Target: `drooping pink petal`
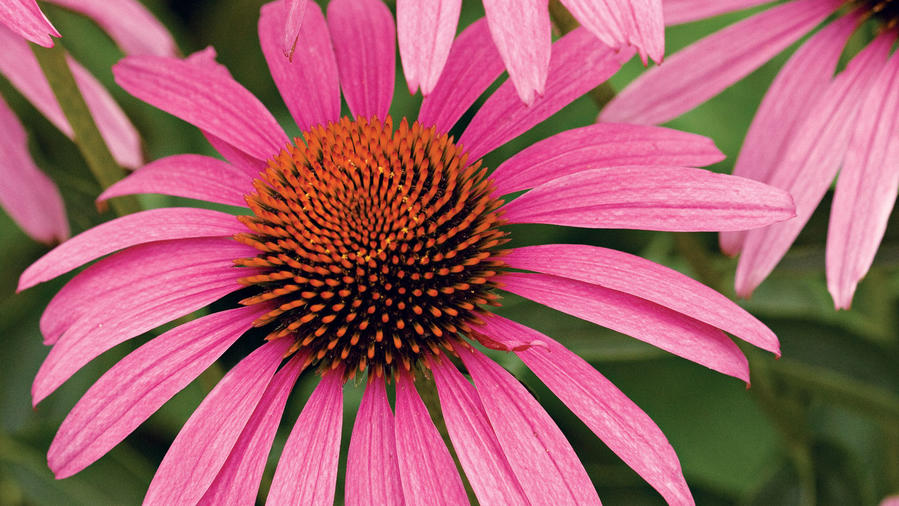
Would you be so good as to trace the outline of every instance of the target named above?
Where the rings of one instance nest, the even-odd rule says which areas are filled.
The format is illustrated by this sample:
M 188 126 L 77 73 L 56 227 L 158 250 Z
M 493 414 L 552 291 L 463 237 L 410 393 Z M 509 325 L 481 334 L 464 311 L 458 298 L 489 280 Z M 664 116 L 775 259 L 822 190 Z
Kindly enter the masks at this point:
M 605 107 L 599 117 L 600 121 L 652 124 L 662 123 L 674 118 L 706 101 L 757 68 L 804 35 L 843 3 L 839 0 L 797 0 L 770 9 L 710 35 L 667 58 L 664 64 L 647 71 L 630 84 Z
M 662 0 L 562 0 L 563 4 L 579 22 L 605 44 L 614 48 L 622 48 L 630 43 L 638 49 L 645 64 L 648 57 L 660 63 L 664 53 L 664 25 L 662 17 Z
M 483 504 L 525 505 L 529 503 L 496 437 L 475 389 L 447 359 L 441 357 L 432 361 L 430 365 L 439 394 L 441 408 L 453 446 L 468 479 L 479 501 Z
M 292 59 L 299 40 L 300 31 L 303 25 L 307 11 L 308 4 L 308 0 L 287 0 L 288 7 L 282 40 L 282 52 L 288 59 Z
M 558 178 L 538 186 L 506 205 L 504 217 L 512 223 L 540 223 L 593 228 L 626 228 L 671 231 L 704 231 L 741 230 L 760 227 L 794 217 L 792 200 L 786 192 L 753 180 L 709 172 L 705 170 L 680 167 L 651 167 L 629 166 L 586 170 Z
M 602 123 L 569 130 L 535 143 L 508 159 L 496 168 L 490 176 L 495 188 L 494 194 L 501 195 L 536 186 L 562 176 L 593 168 L 634 165 L 649 165 L 704 166 L 723 160 L 724 156 L 709 138 L 666 128 L 636 125 Z
M 296 50 L 289 59 L 284 57 L 282 47 L 286 2 L 272 2 L 262 7 L 259 23 L 260 43 L 272 76 L 292 116 L 302 131 L 309 131 L 312 127 L 338 121 L 340 116 L 340 87 L 337 63 L 327 25 L 320 7 L 314 3 L 307 6 L 301 30 L 296 41 Z
M 831 212 L 826 251 L 828 288 L 838 309 L 848 309 L 858 282 L 868 271 L 885 232 L 890 214 L 894 206 L 899 188 L 899 103 L 899 57 L 894 54 L 870 90 L 859 113 L 836 189 Z
M 33 403 L 37 404 L 83 366 L 102 353 L 117 345 L 163 324 L 201 308 L 242 287 L 236 280 L 254 272 L 236 268 L 225 262 L 215 261 L 182 268 L 175 271 L 163 271 L 157 276 L 154 270 L 141 271 L 140 262 L 135 267 L 134 256 L 128 251 L 122 253 L 121 267 L 129 266 L 141 273 L 124 278 L 134 282 L 130 285 L 121 284 L 117 281 L 107 281 L 104 293 L 86 302 L 87 306 L 57 340 L 37 374 L 32 389 Z M 160 252 L 158 247 L 148 259 L 156 267 L 159 263 L 156 257 Z M 182 245 L 166 244 L 166 248 L 176 253 Z M 138 247 L 147 253 L 156 244 Z M 118 263 L 117 255 L 103 262 Z M 121 272 L 126 270 L 117 266 L 112 270 Z
M 227 238 L 201 238 L 199 239 L 162 241 L 136 246 L 100 261 L 81 272 L 63 287 L 49 303 L 40 320 L 40 328 L 45 337 L 45 344 L 53 344 L 64 331 L 78 319 L 96 308 L 117 303 L 120 297 L 133 298 L 135 293 L 145 290 L 167 290 L 166 280 L 184 277 L 188 271 L 196 272 L 200 269 L 205 271 L 225 269 L 231 266 L 234 259 L 255 256 L 258 250 Z
M 112 38 L 125 54 L 131 55 L 148 54 L 163 56 L 176 56 L 178 51 L 173 38 L 166 28 L 137 0 L 117 0 L 113 2 L 106 0 L 46 0 L 49 2 L 62 6 L 90 17 Z
M 303 365 L 306 355 L 302 353 L 296 355 L 275 374 L 217 476 L 198 504 L 206 505 L 225 504 L 254 504 L 267 460 L 274 439 L 288 398 L 296 381 L 303 369 Z
M 379 0 L 334 0 L 328 4 L 327 16 L 338 67 L 341 89 L 351 111 L 356 118 L 386 117 L 394 92 L 395 68 L 395 24 L 389 9 Z
M 246 231 L 246 227 L 232 215 L 216 211 L 193 208 L 160 208 L 136 213 L 118 218 L 89 229 L 53 249 L 26 269 L 20 277 L 18 292 L 63 274 L 79 266 L 115 251 L 139 244 L 170 239 L 229 236 Z
M 150 505 L 195 504 L 200 500 L 219 472 L 254 411 L 282 360 L 283 356 L 293 341 L 289 339 L 277 339 L 264 344 L 231 369 L 203 401 L 185 424 L 168 450 L 151 483 L 143 504 Z
M 41 172 L 30 156 L 25 129 L 8 106 L 0 97 L 0 129 L 3 133 L 0 137 L 0 205 L 22 228 L 28 235 L 41 242 L 50 243 L 65 241 L 69 235 L 69 228 L 63 201 L 58 189 L 51 179 Z
M 422 94 L 426 96 L 434 89 L 449 54 L 455 33 L 461 7 L 461 0 L 398 0 L 396 7 L 398 44 L 405 76 L 411 94 L 415 93 L 421 85 Z
M 528 106 L 532 105 L 537 98 L 544 95 L 550 65 L 551 41 L 551 26 L 547 0 L 483 0 L 487 22 L 494 42 L 509 73 L 510 79 L 520 99 Z
M 783 155 L 800 122 L 830 83 L 839 58 L 846 41 L 856 25 L 857 17 L 846 16 L 830 24 L 814 35 L 796 51 L 780 71 L 768 90 L 750 126 L 734 168 L 733 175 L 769 182 L 771 172 Z M 720 235 L 721 248 L 727 255 L 736 255 L 742 248 L 745 232 L 725 232 Z
M 894 37 L 885 34 L 878 37 L 856 56 L 824 92 L 799 127 L 785 153 L 773 170 L 769 180 L 772 185 L 789 191 L 795 200 L 797 218 L 747 234 L 736 272 L 735 285 L 738 295 L 746 297 L 766 278 L 786 252 L 814 211 L 836 174 L 848 146 L 852 130 L 865 96 L 885 62 Z
M 498 341 L 511 344 L 523 340 L 539 340 L 545 346 L 534 346 L 516 353 L 524 362 L 602 441 L 658 491 L 669 504 L 692 504 L 692 497 L 683 476 L 677 456 L 660 429 L 638 406 L 588 363 L 552 339 L 534 330 L 510 320 L 495 315 L 485 319 L 484 324 L 473 328 Z
M 142 154 L 139 135 L 134 127 L 105 88 L 85 69 L 72 58 L 67 56 L 68 63 L 78 86 L 105 142 L 118 163 L 126 167 L 135 168 L 142 164 Z M 43 114 L 68 137 L 73 138 L 74 133 L 56 99 L 51 88 L 27 42 L 0 25 L 0 27 L 0 72 Z
M 35 0 L 8 0 L 0 3 L 0 23 L 4 24 L 17 35 L 44 47 L 53 47 L 54 43 L 52 37 L 62 37 L 40 9 Z
M 748 363 L 739 348 L 721 331 L 707 324 L 647 300 L 623 292 L 584 282 L 545 274 L 521 273 L 505 273 L 501 279 L 503 289 L 560 311 L 625 334 L 717 371 L 749 382 Z
M 216 313 L 179 326 L 150 341 L 120 361 L 94 384 L 69 413 L 57 432 L 48 452 L 48 463 L 55 476 L 60 479 L 73 475 L 89 465 L 113 448 L 168 400 L 185 387 L 210 365 L 250 327 L 253 320 L 265 312 L 265 308 L 248 307 Z
M 469 153 L 470 159 L 475 160 L 521 134 L 558 111 L 580 96 L 603 82 L 618 70 L 623 62 L 631 56 L 632 50 L 615 51 L 597 42 L 594 36 L 581 27 L 573 31 L 553 44 L 548 77 L 544 95 L 528 106 L 523 103 L 517 94 L 512 83 L 507 81 L 489 98 L 474 117 L 458 141 Z
M 217 72 L 211 72 L 202 66 L 184 60 L 153 56 L 125 57 L 112 68 L 117 84 L 136 97 L 156 107 L 172 114 L 202 129 L 257 158 L 265 160 L 277 155 L 289 141 L 281 127 L 260 101 L 237 82 Z
M 736 11 L 772 2 L 774 0 L 716 0 L 712 2 L 705 0 L 663 0 L 663 15 L 665 24 L 669 26 L 686 23 L 715 16 L 729 12 Z
M 600 504 L 597 494 L 584 468 L 568 441 L 547 413 L 519 381 L 497 364 L 476 350 L 457 346 L 457 352 L 473 378 L 478 395 L 499 443 L 531 504 Z
M 776 354 L 780 354 L 778 339 L 773 332 L 743 309 L 716 291 L 678 272 L 643 258 L 614 250 L 584 245 L 556 245 L 552 244 L 516 248 L 501 258 L 511 268 L 534 271 L 577 280 L 626 293 L 668 308 L 728 332 L 756 346 Z
M 368 382 L 357 413 L 348 450 L 345 493 L 345 501 L 348 506 L 357 506 L 377 504 L 387 506 L 400 506 L 404 504 L 403 493 L 397 460 L 397 452 L 394 433 L 394 417 L 387 397 L 384 380 L 373 379 Z
M 239 168 L 247 175 L 252 178 L 257 177 L 266 167 L 266 161 L 252 156 L 207 132 L 203 132 L 204 136 L 213 148 L 235 167 Z
M 435 125 L 439 132 L 446 133 L 475 101 L 499 76 L 503 70 L 503 63 L 491 39 L 486 21 L 482 18 L 468 26 L 454 41 L 441 76 L 431 94 L 425 97 L 422 103 L 418 119 L 425 126 Z
M 458 505 L 469 504 L 462 482 L 451 456 L 434 424 L 409 375 L 401 372 L 397 375 L 395 432 L 397 456 L 405 502 L 409 504 Z
M 318 505 L 332 505 L 334 501 L 340 444 L 342 420 L 342 404 L 343 369 L 338 369 L 326 373 L 304 407 L 288 438 L 277 466 L 266 503 L 274 505 L 289 504 Z
M 104 201 L 110 198 L 126 195 L 156 193 L 202 200 L 235 206 L 246 207 L 245 195 L 253 191 L 252 178 L 247 175 L 246 171 L 219 159 L 198 155 L 185 154 L 162 158 L 146 165 L 109 187 L 98 197 L 98 201 Z

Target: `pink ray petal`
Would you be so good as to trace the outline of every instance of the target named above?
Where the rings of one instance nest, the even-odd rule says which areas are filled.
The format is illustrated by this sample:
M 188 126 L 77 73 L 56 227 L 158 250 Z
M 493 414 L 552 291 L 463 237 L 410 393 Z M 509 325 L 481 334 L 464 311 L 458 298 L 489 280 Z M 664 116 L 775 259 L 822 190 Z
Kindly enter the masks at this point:
M 509 158 L 494 170 L 490 177 L 495 187 L 495 194 L 500 195 L 534 187 L 556 178 L 589 169 L 601 167 L 636 165 L 660 165 L 697 166 L 708 165 L 723 160 L 724 156 L 709 138 L 666 128 L 636 125 L 601 123 L 566 131 L 536 143 Z
M 386 118 L 394 92 L 395 68 L 395 27 L 392 14 L 380 0 L 334 0 L 328 4 L 327 16 L 338 67 L 341 88 L 347 103 L 354 116 L 358 118 Z
M 474 329 L 502 342 L 513 344 L 523 339 L 541 341 L 545 346 L 531 347 L 516 353 L 524 362 L 602 441 L 658 491 L 669 504 L 692 504 L 693 500 L 683 476 L 677 456 L 664 435 L 648 415 L 592 366 L 556 341 L 534 330 L 510 320 L 494 315 Z
M 418 119 L 425 126 L 435 125 L 438 131 L 446 133 L 485 90 L 497 79 L 504 69 L 502 60 L 491 39 L 486 21 L 482 18 L 468 26 L 453 42 L 445 67 L 431 94 L 425 97 L 422 103 Z
M 617 53 L 608 47 L 598 43 L 593 35 L 581 28 L 573 31 L 553 44 L 548 77 L 544 95 L 536 100 L 529 106 L 525 105 L 518 96 L 512 83 L 507 81 L 495 92 L 488 99 L 471 121 L 459 141 L 469 152 L 471 160 L 475 160 L 521 134 L 558 111 L 614 74 L 631 55 L 632 50 L 623 50 Z
M 517 248 L 501 258 L 511 268 L 533 271 L 577 280 L 636 296 L 726 331 L 752 344 L 780 356 L 780 349 L 778 339 L 773 332 L 746 311 L 718 292 L 678 272 L 643 258 L 614 250 L 584 245 L 557 245 L 553 244 Z
M 301 29 L 305 20 L 305 16 L 307 12 L 308 4 L 308 0 L 286 0 L 288 7 L 282 40 L 282 52 L 288 59 L 292 59 L 298 43 Z
M 447 59 L 456 31 L 462 0 L 399 0 L 396 5 L 398 42 L 403 67 L 410 93 L 414 94 L 421 85 L 422 94 L 426 96 L 431 93 L 437 83 Z
M 799 127 L 785 153 L 773 170 L 769 180 L 772 185 L 789 191 L 794 196 L 797 217 L 786 222 L 748 233 L 738 265 L 735 280 L 736 292 L 747 298 L 775 267 L 805 225 L 833 180 L 846 152 L 861 104 L 868 90 L 885 62 L 895 37 L 885 34 L 877 38 L 855 57 L 824 92 Z
M 173 38 L 166 28 L 137 0 L 117 0 L 113 2 L 106 0 L 47 0 L 48 2 L 62 6 L 89 17 L 95 21 L 115 42 L 128 55 L 150 54 L 162 56 L 176 56 L 178 51 Z
M 179 317 L 201 308 L 242 287 L 236 280 L 253 272 L 216 262 L 211 262 L 158 274 L 150 270 L 141 276 L 133 276 L 134 281 L 130 286 L 111 283 L 112 287 L 90 303 L 57 340 L 37 374 L 32 389 L 33 401 L 35 405 L 52 392 L 83 366 L 102 353 L 123 342 Z M 133 266 L 134 255 L 123 255 L 122 266 Z M 174 253 L 179 248 L 174 245 L 167 245 Z M 118 262 L 119 258 L 111 257 L 110 262 Z M 53 336 L 49 336 L 48 341 L 53 342 Z
M 343 396 L 343 370 L 339 369 L 326 373 L 304 407 L 287 440 L 276 470 L 266 504 L 332 505 L 334 500 L 341 436 Z
M 8 105 L 0 97 L 0 129 L 3 133 L 0 137 L 0 205 L 27 234 L 37 240 L 48 244 L 63 241 L 69 237 L 69 227 L 61 194 L 51 179 L 41 172 L 31 157 L 24 128 Z
M 100 132 L 117 162 L 126 167 L 135 168 L 143 163 L 142 153 L 139 135 L 124 113 L 108 92 L 91 74 L 69 55 L 67 60 L 76 82 L 97 125 Z M 44 75 L 36 58 L 25 41 L 2 26 L 0 28 L 0 72 L 43 114 L 62 132 L 73 139 L 74 133 L 57 101 L 49 84 Z
M 680 167 L 648 167 L 630 166 L 587 170 L 561 177 L 540 185 L 506 205 L 504 217 L 512 223 L 540 223 L 593 228 L 626 228 L 671 231 L 704 231 L 741 230 L 765 226 L 794 217 L 792 200 L 786 192 L 753 180 L 709 172 L 705 170 Z
M 762 65 L 817 25 L 843 3 L 839 0 L 797 0 L 767 10 L 708 36 L 667 58 L 664 64 L 647 71 L 630 84 L 605 107 L 599 117 L 600 121 L 654 124 L 666 122 L 699 105 Z
M 738 347 L 722 332 L 716 328 L 650 301 L 619 291 L 580 281 L 543 274 L 521 273 L 505 273 L 501 279 L 501 288 L 552 308 L 630 336 L 717 371 L 740 379 L 748 383 L 749 373 L 747 360 Z
M 729 12 L 736 11 L 772 2 L 774 0 L 716 0 L 712 2 L 705 0 L 663 0 L 663 15 L 665 24 L 669 26 L 686 23 L 712 17 Z
M 104 201 L 110 198 L 126 195 L 156 193 L 202 200 L 235 206 L 246 207 L 245 195 L 254 191 L 252 185 L 252 178 L 247 176 L 246 171 L 219 159 L 198 155 L 185 154 L 171 156 L 157 160 L 146 165 L 106 189 L 96 200 Z
M 451 456 L 434 424 L 409 375 L 401 372 L 397 375 L 395 432 L 397 456 L 405 502 L 409 504 L 458 505 L 469 504 L 462 482 Z
M 266 162 L 258 158 L 251 156 L 222 140 L 207 132 L 203 133 L 210 145 L 230 163 L 235 167 L 241 169 L 248 177 L 255 178 L 266 168 Z
M 340 117 L 340 87 L 337 63 L 327 25 L 320 7 L 313 3 L 308 5 L 299 37 L 296 41 L 296 50 L 289 59 L 285 58 L 282 50 L 285 13 L 287 6 L 284 2 L 272 2 L 262 7 L 259 23 L 260 43 L 272 76 L 292 116 L 302 131 L 309 131 L 312 127 L 338 121 Z
M 563 0 L 563 4 L 579 22 L 605 44 L 615 48 L 621 48 L 629 44 L 637 47 L 645 64 L 647 60 L 646 56 L 660 63 L 664 54 L 664 25 L 662 15 L 662 0 Z
M 397 460 L 397 452 L 394 433 L 394 418 L 388 399 L 383 379 L 370 379 L 367 385 L 357 413 L 348 450 L 345 493 L 347 506 L 356 506 L 376 504 L 386 506 L 400 506 L 404 504 L 403 493 Z
M 26 269 L 20 277 L 18 292 L 63 274 L 79 266 L 115 251 L 136 245 L 161 240 L 206 237 L 229 236 L 247 231 L 246 227 L 232 215 L 216 211 L 192 208 L 160 208 L 136 213 L 118 218 L 89 229 L 53 249 Z
M 886 68 L 879 70 L 880 74 L 864 101 L 852 134 L 842 171 L 838 180 L 831 213 L 826 252 L 828 288 L 838 309 L 849 309 L 857 283 L 868 271 L 885 232 L 890 214 L 894 206 L 899 188 L 899 99 L 899 57 L 894 53 Z
M 440 357 L 429 364 L 438 390 L 442 411 L 452 443 L 460 462 L 479 501 L 483 504 L 528 505 L 528 500 L 508 462 L 489 421 L 475 389 L 462 375 L 450 361 Z
M 164 280 L 183 278 L 185 269 L 224 270 L 233 265 L 233 259 L 256 256 L 258 250 L 227 238 L 199 238 L 201 239 L 161 241 L 133 247 L 95 263 L 77 275 L 60 290 L 49 303 L 40 320 L 40 328 L 45 337 L 45 344 L 53 344 L 63 332 L 78 319 L 97 307 L 117 303 L 120 297 L 133 298 L 133 294 L 143 290 L 165 289 Z
M 181 430 L 168 450 L 151 483 L 143 504 L 150 505 L 195 504 L 200 500 L 221 469 L 272 379 L 285 353 L 293 342 L 289 339 L 279 339 L 267 342 L 241 361 L 229 371 L 197 408 Z
M 257 158 L 265 160 L 276 156 L 289 141 L 281 127 L 261 102 L 240 84 L 218 72 L 211 72 L 203 66 L 183 60 L 153 56 L 125 57 L 112 68 L 117 84 L 136 97 L 192 124 Z
M 73 475 L 89 465 L 113 448 L 172 397 L 184 388 L 210 365 L 250 327 L 254 319 L 262 315 L 267 308 L 248 307 L 216 313 L 179 326 L 150 341 L 120 361 L 94 384 L 69 413 L 57 432 L 48 452 L 48 463 L 55 476 L 60 479 Z
M 857 18 L 853 16 L 846 16 L 830 24 L 814 35 L 796 51 L 780 71 L 766 93 L 747 134 L 734 168 L 733 175 L 749 178 L 768 183 L 773 168 L 783 155 L 799 124 L 829 84 L 846 41 L 856 26 Z M 727 255 L 736 255 L 742 248 L 745 232 L 725 232 L 720 235 L 721 248 Z
M 551 26 L 547 0 L 483 0 L 487 22 L 494 42 L 509 73 L 510 80 L 522 102 L 529 106 L 539 97 L 544 95 L 550 64 L 551 40 Z
M 43 47 L 53 47 L 54 43 L 52 37 L 62 37 L 40 9 L 35 0 L 7 0 L 0 3 L 0 23 L 4 24 L 17 35 Z
M 301 353 L 296 355 L 275 374 L 217 476 L 198 504 L 204 505 L 227 504 L 254 504 L 267 460 L 288 398 L 301 372 L 306 355 Z
M 500 366 L 476 350 L 457 346 L 457 352 L 473 378 L 480 399 L 497 439 L 531 504 L 600 504 L 597 494 L 584 468 L 568 441 L 547 413 L 520 382 Z

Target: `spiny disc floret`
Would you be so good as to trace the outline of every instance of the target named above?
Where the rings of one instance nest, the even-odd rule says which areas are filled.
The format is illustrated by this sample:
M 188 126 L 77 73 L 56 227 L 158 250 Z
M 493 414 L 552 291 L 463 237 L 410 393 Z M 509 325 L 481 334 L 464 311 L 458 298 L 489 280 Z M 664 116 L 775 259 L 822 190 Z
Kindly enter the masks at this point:
M 507 241 L 498 210 L 502 202 L 494 198 L 480 161 L 468 166 L 466 154 L 446 135 L 403 120 L 395 132 L 390 117 L 385 120 L 347 120 L 315 128 L 271 160 L 246 200 L 254 215 L 239 217 L 250 230 L 235 238 L 260 250 L 258 256 L 236 260 L 237 265 L 255 268 L 259 273 L 242 278 L 242 284 L 257 287 L 258 293 L 243 300 L 243 304 L 271 303 L 272 309 L 254 323 L 270 329 L 268 339 L 294 339 L 293 351 L 308 353 L 308 361 L 330 369 L 343 365 L 348 376 L 371 367 L 375 375 L 391 374 L 397 366 L 409 370 L 428 354 L 437 354 L 460 344 L 458 333 L 479 316 L 483 305 L 496 303 L 494 279 L 502 267 L 499 247 Z

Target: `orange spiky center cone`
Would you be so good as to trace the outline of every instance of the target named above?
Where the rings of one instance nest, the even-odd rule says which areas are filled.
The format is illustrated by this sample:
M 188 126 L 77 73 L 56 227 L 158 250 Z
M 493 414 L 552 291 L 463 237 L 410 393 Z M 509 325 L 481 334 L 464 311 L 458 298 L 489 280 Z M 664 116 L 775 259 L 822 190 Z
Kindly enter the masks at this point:
M 244 304 L 270 303 L 273 308 L 254 323 L 269 330 L 268 339 L 294 339 L 291 351 L 303 350 L 322 371 L 343 366 L 347 377 L 371 367 L 371 374 L 392 376 L 398 366 L 408 370 L 422 364 L 425 357 L 464 344 L 459 335 L 484 312 L 483 305 L 496 305 L 495 279 L 503 267 L 500 248 L 507 240 L 499 210 L 503 202 L 492 197 L 490 184 L 480 160 L 468 165 L 467 155 L 446 135 L 403 120 L 395 132 L 390 117 L 385 120 L 343 120 L 316 128 L 271 160 L 246 199 L 253 214 L 238 218 L 250 229 L 235 239 L 259 250 L 257 257 L 237 259 L 236 264 L 263 272 L 240 279 L 244 285 L 256 287 L 256 294 L 240 301 Z

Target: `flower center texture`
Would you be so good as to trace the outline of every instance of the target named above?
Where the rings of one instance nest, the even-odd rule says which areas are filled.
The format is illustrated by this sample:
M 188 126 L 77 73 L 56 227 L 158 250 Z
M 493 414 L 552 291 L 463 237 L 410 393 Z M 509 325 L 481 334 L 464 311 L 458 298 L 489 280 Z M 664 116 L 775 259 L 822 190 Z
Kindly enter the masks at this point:
M 403 120 L 395 132 L 391 118 L 352 121 L 347 118 L 304 134 L 305 143 L 298 139 L 270 161 L 246 199 L 253 214 L 238 218 L 250 229 L 235 239 L 259 250 L 258 256 L 236 260 L 237 265 L 261 270 L 260 274 L 243 277 L 241 282 L 258 290 L 241 304 L 271 303 L 273 308 L 253 323 L 269 331 L 267 339 L 294 339 L 291 351 L 308 353 L 307 361 L 325 371 L 343 365 L 347 377 L 370 368 L 378 376 L 418 366 L 426 354 L 437 354 L 463 343 L 459 335 L 484 312 L 483 305 L 498 305 L 494 279 L 502 269 L 501 246 L 508 241 L 499 210 L 503 202 L 492 197 L 490 183 L 480 161 L 468 164 L 467 154 L 446 135 Z
M 860 6 L 866 8 L 871 15 L 880 22 L 886 29 L 890 29 L 899 27 L 899 0 L 855 0 Z

